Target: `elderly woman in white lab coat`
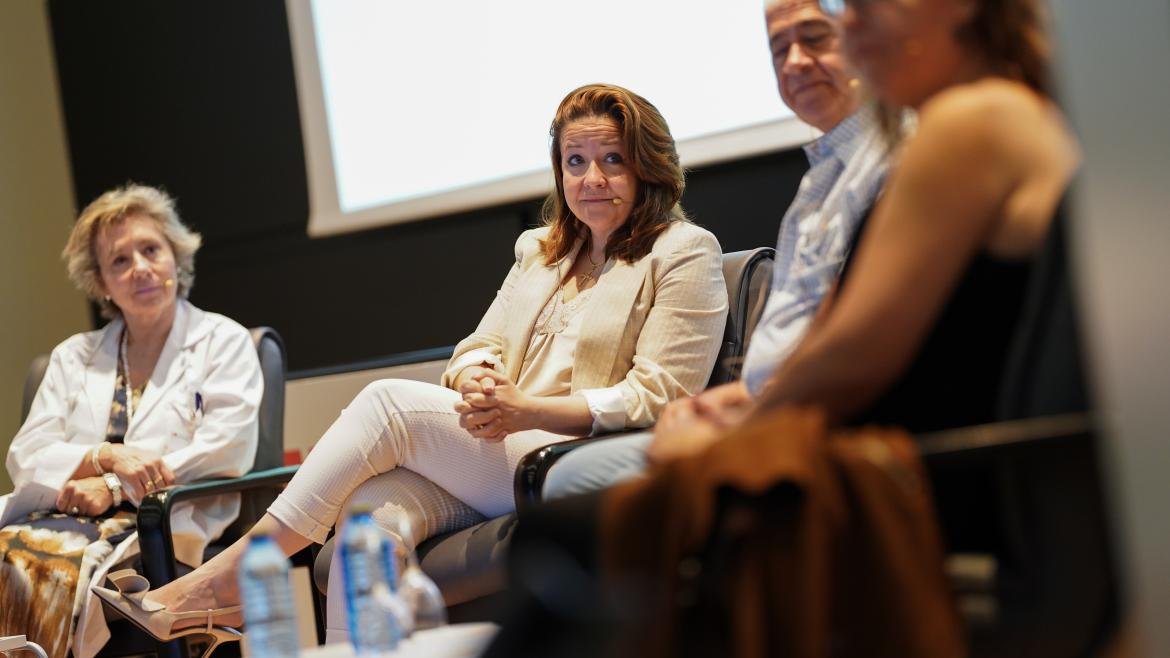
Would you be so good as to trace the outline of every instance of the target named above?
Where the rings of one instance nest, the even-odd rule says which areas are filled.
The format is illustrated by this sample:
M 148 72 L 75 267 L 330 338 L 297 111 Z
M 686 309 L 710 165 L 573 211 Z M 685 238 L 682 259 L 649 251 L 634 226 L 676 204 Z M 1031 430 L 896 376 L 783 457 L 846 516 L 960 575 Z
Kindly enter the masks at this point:
M 252 467 L 257 443 L 257 415 L 263 384 L 257 356 L 247 329 L 221 315 L 202 311 L 185 300 L 194 280 L 194 255 L 202 240 L 179 221 L 172 198 L 154 188 L 134 185 L 107 192 L 83 210 L 64 252 L 71 278 L 112 320 L 102 329 L 72 336 L 56 347 L 26 421 L 11 443 L 5 464 L 17 488 L 0 503 L 0 635 L 23 634 L 45 647 L 51 657 L 90 658 L 109 638 L 99 603 L 88 592 L 90 579 L 99 583 L 108 569 L 137 555 L 134 508 L 147 493 L 170 485 L 209 477 L 242 475 Z M 177 560 L 198 567 L 204 549 L 239 513 L 239 496 L 230 495 L 177 506 L 172 518 Z

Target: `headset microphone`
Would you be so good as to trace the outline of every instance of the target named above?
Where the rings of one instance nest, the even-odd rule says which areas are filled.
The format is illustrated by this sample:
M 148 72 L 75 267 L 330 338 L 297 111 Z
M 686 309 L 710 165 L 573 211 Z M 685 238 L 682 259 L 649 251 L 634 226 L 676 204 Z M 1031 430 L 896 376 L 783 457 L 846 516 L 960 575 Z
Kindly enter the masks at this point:
M 623 203 L 622 199 L 618 197 L 614 197 L 612 200 L 613 205 L 618 206 L 616 205 L 620 205 Z
M 167 278 L 164 282 L 164 286 L 167 288 L 173 287 L 174 283 L 173 279 Z

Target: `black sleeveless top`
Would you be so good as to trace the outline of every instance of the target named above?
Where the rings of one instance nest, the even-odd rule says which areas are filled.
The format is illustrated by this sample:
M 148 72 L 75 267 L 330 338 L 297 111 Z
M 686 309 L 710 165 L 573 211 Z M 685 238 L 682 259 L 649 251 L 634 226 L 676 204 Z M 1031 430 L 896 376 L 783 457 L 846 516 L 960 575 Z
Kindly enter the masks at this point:
M 911 363 L 890 388 L 865 410 L 854 416 L 850 424 L 874 423 L 904 427 L 913 432 L 924 432 L 998 421 L 1004 379 L 1012 359 L 1013 340 L 1024 313 L 1025 293 L 1042 249 L 1036 255 L 1016 261 L 1001 260 L 981 251 L 974 257 Z M 1052 220 L 1050 232 L 1056 231 L 1063 222 L 1063 203 Z M 852 251 L 841 274 L 841 286 L 846 286 L 853 257 Z M 864 223 L 856 239 L 861 239 L 865 229 Z

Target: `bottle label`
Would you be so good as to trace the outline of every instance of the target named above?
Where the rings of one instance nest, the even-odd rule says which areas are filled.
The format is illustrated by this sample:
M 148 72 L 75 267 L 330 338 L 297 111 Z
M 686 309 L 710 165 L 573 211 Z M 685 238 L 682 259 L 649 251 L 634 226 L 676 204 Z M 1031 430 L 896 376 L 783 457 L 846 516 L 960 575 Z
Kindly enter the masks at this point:
M 382 564 L 385 539 L 369 517 L 355 516 L 349 520 L 343 534 L 340 548 L 345 582 L 346 608 L 351 642 L 359 654 L 381 653 L 396 648 L 401 634 L 401 630 L 390 605 L 393 595 L 388 588 L 385 571 Z
M 253 658 L 296 658 L 299 654 L 299 639 L 295 610 L 289 577 L 289 565 L 287 559 L 271 540 L 253 542 L 249 547 L 241 563 L 240 575 L 241 600 L 243 608 L 250 654 Z

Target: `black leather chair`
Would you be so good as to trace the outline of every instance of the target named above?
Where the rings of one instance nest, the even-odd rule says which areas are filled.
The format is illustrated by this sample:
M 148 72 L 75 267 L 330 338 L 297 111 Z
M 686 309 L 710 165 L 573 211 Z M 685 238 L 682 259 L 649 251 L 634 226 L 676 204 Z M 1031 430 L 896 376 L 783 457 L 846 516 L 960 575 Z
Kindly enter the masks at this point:
M 770 289 L 774 248 L 759 249 L 724 254 L 724 275 L 729 297 L 729 311 L 723 345 L 707 387 L 724 384 L 738 379 L 751 336 L 762 313 Z M 547 473 L 561 456 L 583 445 L 616 437 L 622 433 L 595 437 L 585 437 L 548 446 L 532 452 L 521 461 L 515 480 L 515 492 L 518 510 L 540 502 Z
M 214 552 L 236 540 L 261 518 L 279 491 L 279 484 L 264 485 L 256 479 L 256 475 L 269 473 L 283 465 L 284 385 L 286 362 L 283 341 L 275 331 L 265 326 L 250 330 L 257 349 L 265 384 L 264 392 L 258 413 L 258 443 L 255 461 L 249 474 L 238 478 L 220 479 L 181 485 L 147 496 L 139 507 L 138 524 L 139 539 L 142 549 L 143 573 L 155 588 L 179 577 L 180 566 L 175 560 L 171 541 L 170 512 L 174 505 L 181 501 L 234 492 L 242 492 L 240 516 L 209 549 Z M 281 469 L 282 476 L 293 471 Z
M 239 478 L 223 479 L 178 485 L 167 490 L 147 495 L 140 505 L 137 519 L 143 575 L 156 587 L 176 579 L 184 568 L 175 560 L 170 525 L 170 511 L 180 501 L 233 492 L 242 492 L 240 515 L 221 537 L 209 546 L 208 555 L 213 554 L 236 539 L 261 517 L 279 490 L 279 486 L 290 478 L 296 468 L 280 468 L 283 462 L 284 387 L 286 360 L 283 341 L 276 331 L 266 326 L 249 330 L 258 354 L 265 386 L 258 413 L 258 442 L 255 462 L 249 474 Z M 116 621 L 111 623 L 112 638 L 99 655 L 106 656 L 136 655 L 146 653 L 186 657 L 186 642 L 174 642 L 161 645 L 126 622 Z M 26 417 L 49 363 L 48 354 L 35 358 L 26 375 L 22 404 L 22 419 Z
M 936 506 L 951 559 L 948 565 L 959 604 L 968 622 L 974 656 L 1096 656 L 1118 627 L 1119 591 L 1109 530 L 1098 445 L 1100 434 L 1087 396 L 1075 303 L 1066 251 L 1065 225 L 1054 226 L 1028 289 L 1024 316 L 1015 334 L 1011 361 L 999 394 L 999 415 L 1003 422 L 919 436 L 919 446 L 935 490 Z
M 37 391 L 46 372 L 50 361 L 50 355 L 46 354 L 42 354 L 34 358 L 27 371 L 23 389 L 20 420 L 23 424 L 29 413 Z
M 420 544 L 418 551 L 421 567 L 438 585 L 449 607 L 451 621 L 470 621 L 494 618 L 496 611 L 491 595 L 501 590 L 505 583 L 504 563 L 508 543 L 517 515 L 509 514 L 457 531 L 434 537 Z M 729 314 L 719 356 L 708 385 L 727 383 L 738 377 L 750 336 L 762 312 L 770 285 L 774 250 L 769 247 L 724 254 L 723 269 L 729 300 Z M 530 462 L 539 461 L 549 448 L 543 448 L 532 453 L 523 460 L 516 474 L 517 508 L 527 501 L 521 498 L 532 487 Z M 314 580 L 320 593 L 326 593 L 329 564 L 334 544 L 331 540 L 319 551 L 314 568 Z M 566 442 L 574 445 L 606 437 L 590 437 Z

